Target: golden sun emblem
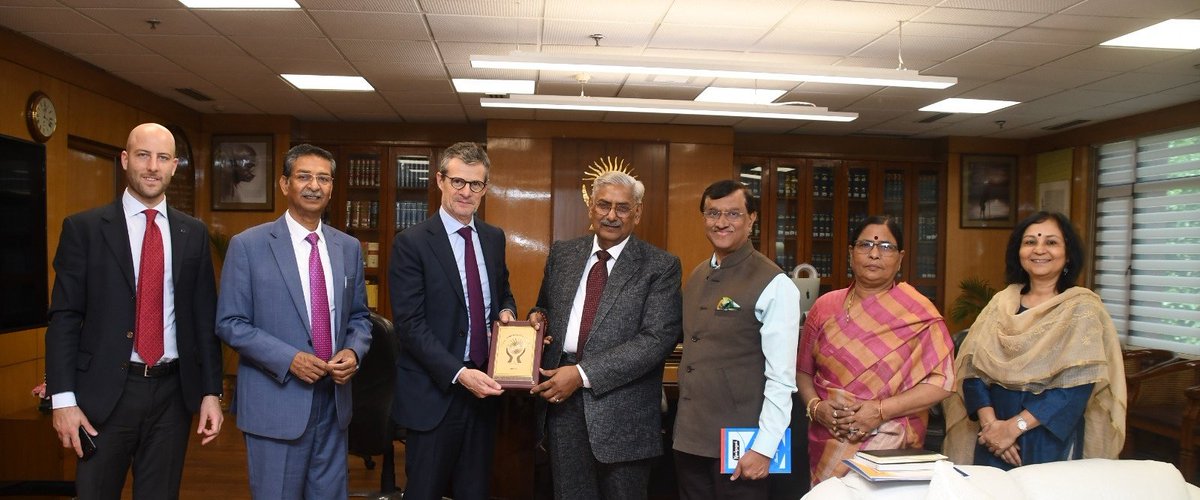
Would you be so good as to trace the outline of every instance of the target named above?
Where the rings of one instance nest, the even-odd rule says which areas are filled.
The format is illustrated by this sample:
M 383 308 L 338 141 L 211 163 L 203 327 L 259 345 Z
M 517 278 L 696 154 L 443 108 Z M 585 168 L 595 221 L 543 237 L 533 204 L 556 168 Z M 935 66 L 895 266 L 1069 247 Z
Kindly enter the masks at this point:
M 620 157 L 613 157 L 609 156 L 600 158 L 587 168 L 582 178 L 583 182 L 581 189 L 582 198 L 585 205 L 590 207 L 590 194 L 588 186 L 596 180 L 600 176 L 611 171 L 617 171 L 625 173 L 636 178 L 633 174 L 634 169 Z

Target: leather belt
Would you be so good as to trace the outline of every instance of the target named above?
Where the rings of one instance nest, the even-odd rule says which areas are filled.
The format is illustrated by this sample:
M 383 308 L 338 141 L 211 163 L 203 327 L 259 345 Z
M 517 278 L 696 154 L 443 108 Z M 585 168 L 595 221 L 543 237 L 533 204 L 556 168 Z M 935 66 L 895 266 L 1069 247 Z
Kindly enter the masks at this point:
M 170 362 L 149 366 L 143 363 L 133 362 L 129 362 L 129 374 L 134 375 L 139 375 L 146 378 L 157 378 L 167 376 L 177 372 L 179 364 L 178 359 Z

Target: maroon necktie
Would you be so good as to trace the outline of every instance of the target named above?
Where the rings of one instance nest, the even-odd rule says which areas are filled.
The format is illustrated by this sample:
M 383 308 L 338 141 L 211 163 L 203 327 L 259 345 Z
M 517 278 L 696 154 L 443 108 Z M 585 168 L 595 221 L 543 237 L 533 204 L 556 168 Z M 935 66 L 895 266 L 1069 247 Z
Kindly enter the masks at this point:
M 464 226 L 456 232 L 464 239 L 465 245 L 464 257 L 465 263 L 467 288 L 466 292 L 469 312 L 470 346 L 469 359 L 480 370 L 485 369 L 488 356 L 488 343 L 486 329 L 486 322 L 481 279 L 471 237 L 472 231 L 469 226 Z
M 582 360 L 584 347 L 593 324 L 594 320 L 608 277 L 608 272 L 606 262 L 610 256 L 605 250 L 598 250 L 596 254 L 598 261 L 594 264 L 589 272 L 586 285 L 586 294 L 576 347 L 576 361 Z
M 143 212 L 147 218 L 147 224 L 142 244 L 136 297 L 136 351 L 146 365 L 151 366 L 156 364 L 163 355 L 164 264 L 163 239 L 156 222 L 157 210 L 148 209 Z
M 310 251 L 309 262 L 310 305 L 311 311 L 310 320 L 314 355 L 327 362 L 332 356 L 332 346 L 330 312 L 325 277 L 318 247 L 319 236 L 315 232 L 310 234 L 305 238 L 312 246 Z

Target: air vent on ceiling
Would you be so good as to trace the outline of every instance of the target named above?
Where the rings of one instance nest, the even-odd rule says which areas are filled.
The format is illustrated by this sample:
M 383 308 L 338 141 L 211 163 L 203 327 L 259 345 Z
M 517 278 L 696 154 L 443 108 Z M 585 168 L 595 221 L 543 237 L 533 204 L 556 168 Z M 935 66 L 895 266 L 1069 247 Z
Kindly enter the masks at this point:
M 951 113 L 937 113 L 916 122 L 919 123 L 931 123 L 937 121 L 946 117 L 951 116 Z
M 1092 121 L 1090 120 L 1083 119 L 1074 120 L 1065 122 L 1051 126 L 1043 127 L 1043 130 L 1054 131 L 1060 130 L 1076 126 L 1085 123 Z
M 176 91 L 195 100 L 203 102 L 213 101 L 214 99 L 192 88 L 175 88 Z

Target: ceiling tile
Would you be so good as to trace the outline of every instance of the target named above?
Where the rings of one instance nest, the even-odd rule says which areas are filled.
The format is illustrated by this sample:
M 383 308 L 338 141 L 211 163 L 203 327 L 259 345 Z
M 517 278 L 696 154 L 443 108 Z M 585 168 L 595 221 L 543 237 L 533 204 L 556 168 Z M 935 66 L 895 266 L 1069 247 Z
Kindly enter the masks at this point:
M 1013 28 L 1025 26 L 1046 16 L 1046 14 L 1024 12 L 966 9 L 948 8 L 939 7 L 929 10 L 915 17 L 914 22 L 919 23 L 936 23 L 956 25 L 1007 27 Z
M 1091 15 L 1113 17 L 1151 18 L 1170 18 L 1196 10 L 1195 0 L 1160 0 L 1135 2 L 1124 0 L 1085 0 L 1063 11 L 1065 13 L 1075 15 Z
M 389 111 L 378 111 L 362 113 L 342 112 L 340 110 L 334 112 L 339 120 L 347 122 L 401 122 L 400 116 L 393 112 Z
M 798 30 L 774 30 L 760 41 L 753 46 L 756 51 L 838 56 L 845 56 L 853 54 L 871 43 L 879 37 L 871 34 Z
M 1108 47 L 1092 47 L 1051 62 L 1046 65 L 1053 68 L 1072 69 L 1086 69 L 1123 72 L 1130 71 L 1175 57 L 1179 52 L 1169 51 Z
M 299 58 L 317 60 L 343 60 L 342 56 L 327 38 L 302 38 L 250 37 L 235 36 L 229 38 L 247 53 L 256 58 Z
M 1186 85 L 1163 91 L 1163 94 L 1174 96 L 1185 96 L 1191 99 L 1200 98 L 1200 82 Z
M 589 73 L 584 74 L 587 78 L 586 84 L 590 85 L 599 84 L 618 84 L 626 82 L 627 80 L 640 81 L 645 81 L 648 76 L 642 75 L 627 75 L 623 73 Z M 546 82 L 573 85 L 578 87 L 580 74 L 571 72 L 553 71 L 540 71 L 538 77 L 538 82 Z
M 262 58 L 260 63 L 276 74 L 310 74 L 344 76 L 360 76 L 353 65 L 343 60 L 284 59 L 280 58 Z
M 555 0 L 546 4 L 545 15 L 548 21 L 567 19 L 604 22 L 611 21 L 638 23 L 659 23 L 673 2 L 672 0 L 606 0 L 602 2 L 598 2 L 591 0 Z M 598 32 L 607 34 L 603 30 Z
M 372 61 L 355 63 L 360 74 L 378 91 L 449 91 L 452 87 L 446 76 L 445 67 L 439 64 L 414 64 Z
M 16 7 L 0 6 L 0 25 L 17 32 L 40 33 L 71 33 L 104 34 L 112 33 L 112 30 L 72 9 L 49 7 Z
M 113 34 L 77 34 L 55 33 L 33 33 L 32 37 L 46 44 L 77 56 L 85 54 L 151 54 L 150 50 L 132 41 L 123 35 Z
M 298 10 L 195 10 L 194 13 L 220 33 L 227 35 L 235 35 L 269 37 L 313 37 L 322 35 L 320 30 L 305 11 Z
M 945 0 L 939 4 L 940 7 L 1021 12 L 1054 13 L 1078 3 L 1081 0 Z
M 475 16 L 441 15 L 430 14 L 426 16 L 435 41 L 449 41 L 491 43 L 534 44 L 538 43 L 541 21 L 536 18 L 502 18 Z
M 649 42 L 658 24 L 653 22 L 552 20 L 548 20 L 543 24 L 542 43 L 561 45 L 571 45 L 587 47 L 593 47 L 597 44 L 588 35 L 595 34 L 603 34 L 604 38 L 598 43 L 602 46 L 629 47 L 643 47 Z
M 369 113 L 385 109 L 390 109 L 390 105 L 377 92 L 356 92 L 303 90 L 302 92 L 314 101 L 336 114 L 341 112 L 360 113 Z
M 1147 20 L 1124 17 L 1111 17 L 1084 15 L 1055 14 L 1031 24 L 1031 27 L 1102 32 L 1112 35 L 1108 38 L 1114 38 L 1148 25 Z
M 1084 49 L 1080 46 L 1034 43 L 991 41 L 950 60 L 979 64 L 1001 64 L 1034 67 L 1061 58 Z
M 302 0 L 303 6 L 307 11 L 324 11 L 329 10 L 359 12 L 421 12 L 416 0 Z
M 78 10 L 82 14 L 99 22 L 119 33 L 128 34 L 159 35 L 214 35 L 218 33 L 190 10 L 173 8 L 148 9 L 104 8 L 87 8 Z M 146 21 L 152 19 L 161 21 L 153 25 Z
M 421 105 L 407 105 L 398 109 L 399 113 L 406 121 L 422 123 L 445 122 L 459 122 L 464 119 L 465 113 L 461 105 L 455 104 L 451 105 L 435 104 L 425 104 Z
M 429 104 L 438 104 L 440 105 L 449 104 L 459 105 L 459 94 L 455 92 L 436 92 L 416 91 L 408 92 L 387 91 L 378 93 L 387 101 L 398 108 L 402 105 Z
M 166 72 L 187 71 L 182 67 L 162 56 L 157 54 L 79 54 L 78 57 L 83 60 L 112 73 L 143 71 L 147 68 L 153 68 L 157 70 Z
M 944 37 L 923 37 L 909 36 L 905 34 L 902 48 L 898 37 L 890 35 L 877 39 L 853 54 L 857 57 L 884 58 L 896 62 L 898 52 L 903 55 L 906 67 L 912 68 L 916 66 L 911 62 L 919 59 L 934 62 L 945 61 L 981 45 L 981 40 Z
M 427 0 L 418 0 L 424 11 L 433 14 L 447 14 L 471 16 L 521 17 L 535 17 L 540 15 L 545 9 L 543 0 L 499 1 Z
M 968 75 L 972 78 L 986 80 L 998 80 L 1028 70 L 1028 66 L 980 63 L 969 62 L 955 58 L 923 70 L 922 74 L 959 77 L 960 79 Z
M 396 40 L 430 40 L 431 36 L 426 26 L 422 15 L 417 13 L 346 12 L 342 11 L 317 11 L 310 14 L 328 38 Z
M 761 39 L 767 30 L 763 28 L 749 27 L 717 26 L 704 26 L 673 24 L 662 24 L 657 30 L 647 46 L 658 48 L 667 48 L 725 50 L 739 51 L 748 49 Z
M 628 98 L 662 99 L 691 101 L 698 96 L 702 89 L 696 88 L 683 88 L 672 86 L 654 86 L 624 85 L 618 93 L 617 97 Z
M 439 42 L 437 46 L 443 62 L 458 64 L 469 64 L 471 55 L 505 56 L 515 51 L 537 53 L 537 48 L 533 45 L 524 45 L 492 43 Z
M 132 40 L 158 53 L 170 58 L 181 56 L 223 56 L 228 57 L 245 56 L 244 52 L 227 38 L 220 36 L 184 35 L 174 36 L 146 35 L 129 35 Z
M 479 69 L 473 68 L 468 64 L 447 64 L 446 67 L 452 78 L 504 79 L 527 80 L 537 80 L 539 72 L 534 70 L 512 70 L 490 69 Z
M 898 5 L 862 2 L 850 2 L 830 0 L 811 0 L 800 5 L 778 24 L 776 29 L 789 31 L 804 30 L 835 31 L 844 32 L 865 33 L 877 35 L 889 32 L 898 27 L 898 21 L 909 21 L 928 9 L 919 5 Z
M 388 61 L 395 62 L 400 61 L 424 64 L 441 62 L 432 43 L 425 41 L 343 39 L 342 39 L 334 39 L 333 42 L 349 61 Z
M 690 0 L 683 2 L 672 3 L 663 20 L 663 24 L 710 25 L 717 25 L 734 27 L 770 28 L 794 9 L 797 4 L 802 3 L 798 0 L 756 0 L 751 8 L 732 8 L 729 3 L 719 0 Z
M 550 82 L 541 81 L 537 85 L 536 90 L 536 94 L 541 95 L 580 95 L 581 91 L 580 85 L 576 83 Z M 593 97 L 616 97 L 621 86 L 617 84 L 600 84 L 590 83 L 581 89 L 585 95 Z
M 1200 81 L 1200 76 L 1191 75 L 1152 74 L 1136 72 L 1138 73 L 1127 73 L 1092 83 L 1081 88 L 1088 90 L 1094 90 L 1148 94 L 1154 93 Z
M 959 94 L 957 97 L 979 99 L 1006 100 L 1024 102 L 1032 101 L 1048 95 L 1059 93 L 1064 89 L 1044 84 L 1035 85 L 1012 82 L 1006 79 L 1002 81 L 985 85 Z
M 1003 80 L 1004 83 L 1014 83 L 1039 86 L 1045 86 L 1062 89 L 1069 89 L 1074 88 L 1117 75 L 1118 73 L 1110 71 L 1100 71 L 1077 69 L 1068 70 L 1046 66 L 1041 66 L 1009 77 Z
M 1016 42 L 1049 43 L 1090 46 L 1095 45 L 1113 38 L 1110 34 L 1098 31 L 1059 29 L 1036 27 L 1025 27 L 1013 31 L 1001 37 L 1000 40 Z
M 243 54 L 230 56 L 196 55 L 188 55 L 171 57 L 172 61 L 184 67 L 201 76 L 219 73 L 226 73 L 235 75 L 244 74 L 256 76 L 272 75 L 274 72 L 257 60 Z
M 1143 67 L 1138 70 L 1139 72 L 1172 74 L 1191 75 L 1200 77 L 1200 51 L 1190 51 L 1166 60 L 1162 62 L 1151 64 Z

